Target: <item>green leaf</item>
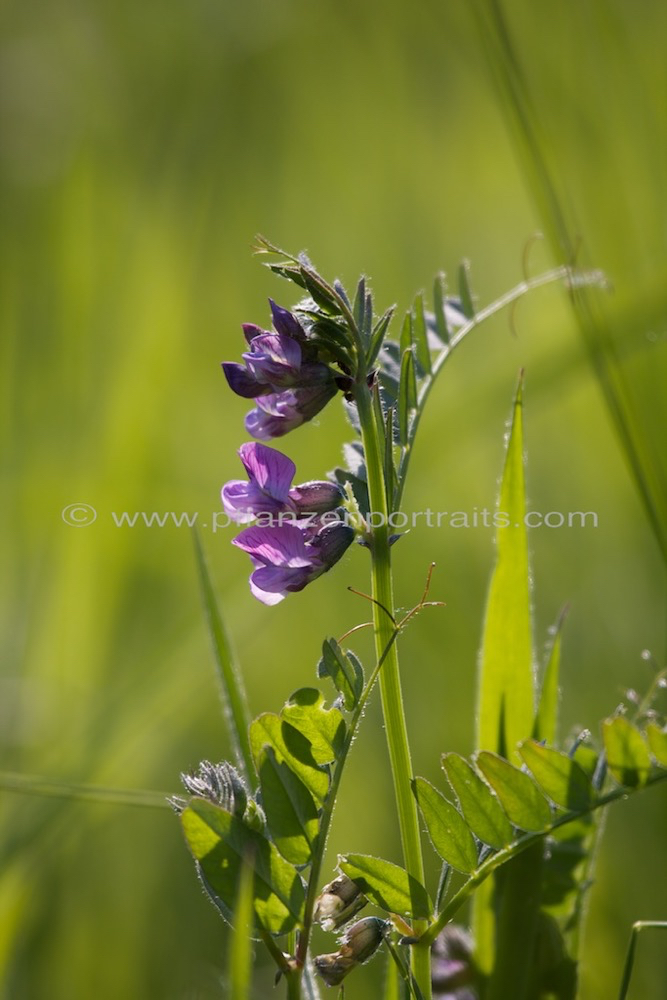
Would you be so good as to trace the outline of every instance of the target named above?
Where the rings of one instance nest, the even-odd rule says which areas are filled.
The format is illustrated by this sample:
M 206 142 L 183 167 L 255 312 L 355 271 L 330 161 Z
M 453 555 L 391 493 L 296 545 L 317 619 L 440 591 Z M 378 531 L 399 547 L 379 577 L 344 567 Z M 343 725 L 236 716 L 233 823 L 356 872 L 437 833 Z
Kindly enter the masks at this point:
M 449 333 L 445 310 L 446 296 L 446 281 L 444 272 L 440 272 L 436 276 L 434 280 L 433 294 L 436 329 L 438 335 L 444 344 L 449 343 Z
M 285 763 L 278 761 L 274 750 L 269 745 L 261 751 L 259 758 L 259 772 L 262 804 L 272 840 L 284 858 L 297 867 L 310 863 L 318 831 L 318 811 L 312 796 L 303 783 Z
M 541 685 L 533 733 L 535 739 L 545 741 L 552 745 L 556 740 L 558 721 L 561 633 L 566 611 L 565 608 L 560 616 L 553 632 Z
M 363 275 L 359 280 L 356 291 L 352 310 L 356 325 L 359 332 L 364 339 L 367 326 L 366 317 L 366 309 L 367 301 L 365 277 Z
M 408 310 L 405 315 L 401 329 L 399 342 L 400 356 L 403 356 L 406 350 L 412 346 L 413 340 L 413 319 L 412 312 Z
M 378 355 L 383 343 L 384 338 L 391 320 L 395 311 L 395 306 L 391 306 L 385 312 L 375 325 L 371 333 L 370 344 L 366 360 L 366 365 L 367 369 L 371 369 Z
M 463 260 L 459 266 L 458 275 L 459 296 L 461 303 L 461 308 L 464 315 L 467 319 L 473 318 L 475 314 L 475 309 L 470 284 L 470 268 L 469 261 Z
M 396 484 L 396 472 L 394 460 L 394 410 L 391 406 L 387 412 L 385 422 L 385 439 L 384 472 L 386 488 L 388 509 L 390 513 L 393 511 L 394 495 Z
M 224 709 L 224 714 L 238 766 L 253 788 L 256 784 L 256 776 L 248 736 L 248 729 L 250 720 L 244 686 L 218 606 L 199 534 L 194 530 L 193 535 L 196 560 L 200 584 L 216 665 L 220 694 Z
M 322 649 L 322 656 L 318 665 L 318 678 L 329 676 L 342 697 L 345 708 L 350 711 L 355 708 L 362 693 L 364 681 L 363 671 L 359 662 L 355 656 L 349 652 L 343 652 L 335 639 L 329 638 L 324 641 Z
M 543 792 L 557 805 L 570 811 L 583 811 L 591 806 L 593 799 L 593 790 L 589 776 L 577 763 L 566 754 L 532 740 L 526 740 L 519 746 L 519 752 Z
M 338 758 L 344 747 L 346 731 L 345 721 L 340 711 L 335 708 L 326 709 L 323 694 L 315 688 L 301 688 L 292 694 L 281 712 L 281 717 L 306 737 L 310 744 L 314 760 L 320 765 L 329 763 Z
M 252 936 L 253 912 L 253 890 L 254 874 L 252 864 L 242 863 L 233 918 L 233 931 L 230 937 L 228 957 L 230 994 L 237 1000 L 249 1000 L 251 987 L 253 951 Z
M 497 555 L 488 595 L 480 660 L 480 672 L 477 746 L 481 749 L 490 749 L 518 761 L 517 744 L 533 731 L 534 718 L 533 669 L 530 576 L 525 516 L 525 498 L 522 417 L 522 383 L 520 379 L 515 399 L 512 423 L 505 460 L 497 512 L 498 524 L 496 535 Z
M 187 843 L 208 884 L 226 907 L 233 909 L 238 896 L 238 886 L 244 859 L 249 859 L 254 869 L 253 887 L 254 911 L 259 924 L 271 934 L 285 934 L 304 921 L 305 894 L 303 885 L 295 868 L 282 858 L 275 846 L 259 833 L 220 807 L 203 799 L 193 798 L 180 817 Z
M 398 401 L 398 423 L 400 440 L 402 444 L 407 444 L 409 437 L 409 421 L 410 415 L 417 405 L 417 391 L 415 367 L 413 349 L 409 346 L 402 355 Z
M 529 775 L 515 767 L 502 757 L 489 751 L 481 751 L 475 755 L 475 763 L 496 793 L 510 821 L 518 828 L 527 831 L 538 832 L 543 830 L 552 823 L 551 809 L 543 794 Z
M 602 726 L 603 740 L 609 770 L 618 783 L 627 787 L 639 787 L 645 784 L 648 777 L 651 765 L 649 752 L 645 741 L 638 729 L 622 716 L 617 716 L 604 721 Z
M 654 723 L 649 723 L 647 727 L 646 732 L 651 753 L 658 763 L 664 767 L 667 767 L 667 729 L 662 729 Z
M 284 762 L 300 779 L 319 804 L 323 801 L 329 789 L 329 774 L 318 765 L 313 756 L 310 742 L 296 729 L 273 713 L 263 713 L 250 725 L 250 743 L 258 771 L 262 761 L 262 751 L 266 745 L 272 748 L 279 762 Z
M 470 873 L 476 869 L 478 854 L 474 839 L 465 821 L 457 809 L 431 784 L 423 778 L 417 777 L 413 782 L 413 788 L 433 846 L 443 860 L 459 871 Z
M 427 330 L 425 316 L 423 294 L 418 294 L 415 300 L 414 307 L 414 319 L 412 333 L 413 342 L 415 350 L 416 361 L 420 367 L 423 374 L 430 374 L 431 370 L 431 362 L 430 349 L 428 343 Z
M 407 918 L 429 918 L 432 912 L 432 904 L 424 887 L 403 869 L 392 863 L 367 855 L 350 854 L 338 856 L 338 866 L 343 873 L 356 882 L 362 892 L 381 908 L 391 913 L 396 913 Z
M 484 843 L 497 850 L 502 848 L 512 841 L 513 833 L 512 827 L 503 810 L 497 797 L 477 774 L 465 759 L 454 752 L 443 754 L 442 764 L 450 784 L 456 795 L 464 817 L 473 833 Z

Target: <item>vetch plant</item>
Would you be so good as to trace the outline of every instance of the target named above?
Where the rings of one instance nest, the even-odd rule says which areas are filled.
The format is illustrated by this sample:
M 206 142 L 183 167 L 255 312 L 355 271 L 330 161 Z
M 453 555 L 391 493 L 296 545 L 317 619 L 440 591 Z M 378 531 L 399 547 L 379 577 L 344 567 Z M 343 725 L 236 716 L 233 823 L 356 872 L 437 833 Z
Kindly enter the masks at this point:
M 399 513 L 419 421 L 434 384 L 456 345 L 486 318 L 537 286 L 560 280 L 568 289 L 603 281 L 599 273 L 563 267 L 521 284 L 486 309 L 476 311 L 465 265 L 460 268 L 458 297 L 448 298 L 443 275 L 436 278 L 431 310 L 418 295 L 394 340 L 389 338 L 393 307 L 378 316 L 364 278 L 351 297 L 339 282 L 328 283 L 304 256 L 293 257 L 260 237 L 258 247 L 275 273 L 299 286 L 304 296 L 290 311 L 271 302 L 272 331 L 246 324 L 243 362 L 222 365 L 231 390 L 257 404 L 246 420 L 246 431 L 259 441 L 242 443 L 239 454 L 248 478 L 229 482 L 222 489 L 222 506 L 242 529 L 232 543 L 251 557 L 250 592 L 269 606 L 300 590 L 334 567 L 356 538 L 370 566 L 375 662 L 366 673 L 348 642 L 363 623 L 338 640 L 325 637 L 316 677 L 334 688 L 327 694 L 305 683 L 279 709 L 251 720 L 198 542 L 197 554 L 236 755 L 235 762 L 202 763 L 197 773 L 183 776 L 187 797 L 172 799 L 204 890 L 234 930 L 229 964 L 233 1000 L 250 996 L 250 934 L 267 947 L 290 999 L 319 997 L 321 986 L 342 989 L 358 967 L 385 952 L 389 966 L 386 996 L 420 1000 L 575 1000 L 584 902 L 604 806 L 667 778 L 667 728 L 655 705 L 666 676 L 664 670 L 640 704 L 620 707 L 602 724 L 598 741 L 586 733 L 560 746 L 557 731 L 561 617 L 538 678 L 534 670 L 522 431 L 523 379 L 519 380 L 497 507 L 509 516 L 496 522 L 497 556 L 489 591 L 481 642 L 476 753 L 468 760 L 448 748 L 443 734 L 441 787 L 413 774 L 403 703 L 397 639 L 419 611 L 440 602 L 429 601 L 431 570 L 419 602 L 400 618 L 393 605 L 391 514 Z M 380 691 L 403 856 L 402 866 L 368 854 L 344 853 L 324 869 L 327 838 L 346 759 L 376 682 Z M 324 480 L 295 485 L 296 466 L 285 454 L 260 442 L 283 436 L 314 416 L 340 391 L 357 438 L 345 448 L 347 463 Z M 439 884 L 427 887 L 422 852 L 427 840 L 441 861 Z M 327 953 L 312 953 L 314 924 L 337 936 Z M 470 901 L 470 931 L 454 923 Z M 359 916 L 366 905 L 380 912 Z

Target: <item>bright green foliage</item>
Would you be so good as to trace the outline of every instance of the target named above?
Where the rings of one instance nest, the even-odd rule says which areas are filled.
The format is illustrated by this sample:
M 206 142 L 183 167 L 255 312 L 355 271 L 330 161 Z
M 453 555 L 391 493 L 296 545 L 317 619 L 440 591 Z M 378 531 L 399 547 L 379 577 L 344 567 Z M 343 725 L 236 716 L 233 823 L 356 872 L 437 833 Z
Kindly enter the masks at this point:
M 516 745 L 532 731 L 534 720 L 533 669 L 530 579 L 526 528 L 522 418 L 522 383 L 517 389 L 497 511 L 507 519 L 507 526 L 499 526 L 496 533 L 497 557 L 490 586 L 485 616 L 480 663 L 478 725 L 477 747 L 514 757 Z
M 555 804 L 571 811 L 581 811 L 586 809 L 592 804 L 593 792 L 590 779 L 584 770 L 566 754 L 543 745 L 533 740 L 528 740 L 520 744 L 519 751 L 523 760 L 532 772 L 542 789 Z
M 612 775 L 622 786 L 635 787 L 646 784 L 650 769 L 650 755 L 645 741 L 640 732 L 623 715 L 605 720 L 602 727 L 604 744 L 607 757 L 607 764 Z
M 263 748 L 267 745 L 271 747 L 279 761 L 285 761 L 311 793 L 317 802 L 322 802 L 329 788 L 329 777 L 326 771 L 318 765 L 313 756 L 309 742 L 298 730 L 273 713 L 264 713 L 254 720 L 250 727 L 250 743 L 256 765 L 259 769 Z
M 651 753 L 658 763 L 663 766 L 667 767 L 667 729 L 661 728 L 654 723 L 649 723 L 646 730 L 647 738 Z
M 400 442 L 404 445 L 408 444 L 410 427 L 410 418 L 417 405 L 417 387 L 413 346 L 406 347 L 402 355 L 398 400 L 398 421 Z
M 272 747 L 268 745 L 258 754 L 258 767 L 262 800 L 267 823 L 273 842 L 286 860 L 297 866 L 306 865 L 310 860 L 318 828 L 318 812 L 312 796 L 303 783 L 285 762 L 278 760 Z
M 448 779 L 457 797 L 463 815 L 473 834 L 482 841 L 495 849 L 500 849 L 512 841 L 512 827 L 496 795 L 479 776 L 467 761 L 456 753 L 451 752 L 443 755 L 442 764 Z
M 559 698 L 560 659 L 561 645 L 561 633 L 564 617 L 564 612 L 560 617 L 555 629 L 550 646 L 541 684 L 534 726 L 534 737 L 538 740 L 543 740 L 550 744 L 555 742 L 557 734 Z
M 239 881 L 244 859 L 251 859 L 254 871 L 254 912 L 259 925 L 272 934 L 285 934 L 303 920 L 305 897 L 302 883 L 295 869 L 281 857 L 274 845 L 261 834 L 222 808 L 204 800 L 194 798 L 182 814 L 181 821 L 187 843 L 210 888 L 230 910 L 237 901 Z
M 437 335 L 446 346 L 449 340 L 449 333 L 445 310 L 446 290 L 446 282 L 444 273 L 437 274 L 434 280 L 433 291 L 434 311 Z
M 415 299 L 413 310 L 412 341 L 414 346 L 416 361 L 423 374 L 429 374 L 431 371 L 431 353 L 428 340 L 425 313 L 424 300 L 423 295 L 419 294 Z
M 413 788 L 433 846 L 443 859 L 454 868 L 462 872 L 471 873 L 477 866 L 477 850 L 474 839 L 464 819 L 458 811 L 434 786 L 424 779 L 417 777 L 413 783 Z
M 467 318 L 472 318 L 475 314 L 475 310 L 472 292 L 470 285 L 470 269 L 469 262 L 465 260 L 459 265 L 458 274 L 458 288 L 462 311 Z
M 390 913 L 396 913 L 407 918 L 426 918 L 432 914 L 432 904 L 424 887 L 415 879 L 398 866 L 387 861 L 367 855 L 347 854 L 338 858 L 339 869 L 359 885 L 363 893 L 380 907 Z
M 318 677 L 329 676 L 342 697 L 345 708 L 351 710 L 357 705 L 364 684 L 363 671 L 359 662 L 354 655 L 348 652 L 343 652 L 335 639 L 329 638 L 324 641 L 322 648 L 322 656 L 318 665 Z
M 281 712 L 281 717 L 310 741 L 312 757 L 320 766 L 334 761 L 341 753 L 345 738 L 346 728 L 342 713 L 336 708 L 325 709 L 323 695 L 316 688 L 301 688 L 292 694 Z
M 233 932 L 230 937 L 229 952 L 229 979 L 231 996 L 236 1000 L 249 1000 L 251 987 L 253 951 L 252 938 L 254 873 L 252 864 L 246 862 L 242 864 L 238 887 L 238 892 L 233 917 Z
M 512 824 L 525 831 L 542 831 L 551 823 L 551 808 L 532 778 L 524 772 L 515 767 L 502 757 L 489 751 L 481 751 L 476 755 L 475 763 L 498 796 L 505 811 Z

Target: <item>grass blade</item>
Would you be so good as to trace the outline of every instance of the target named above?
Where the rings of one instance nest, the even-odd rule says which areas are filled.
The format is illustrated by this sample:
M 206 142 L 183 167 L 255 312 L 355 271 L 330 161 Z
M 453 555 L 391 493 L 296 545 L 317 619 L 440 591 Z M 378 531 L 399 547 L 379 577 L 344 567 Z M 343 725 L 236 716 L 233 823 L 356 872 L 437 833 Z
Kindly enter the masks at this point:
M 250 996 L 252 967 L 252 940 L 254 875 L 252 865 L 246 860 L 242 865 L 239 881 L 237 900 L 234 912 L 233 931 L 230 937 L 228 956 L 230 995 L 237 1000 L 249 1000 Z
M 496 533 L 497 556 L 489 591 L 484 624 L 480 663 L 477 748 L 495 751 L 521 765 L 516 746 L 531 733 L 534 721 L 530 579 L 526 526 L 522 420 L 522 382 L 520 380 L 515 399 L 511 431 L 507 449 L 497 512 L 498 521 L 503 520 Z
M 239 768 L 253 788 L 257 785 L 256 773 L 248 735 L 250 719 L 245 691 L 226 630 L 219 610 L 199 535 L 195 529 L 193 534 L 196 560 L 203 601 L 212 643 L 225 719 L 232 743 L 236 760 Z

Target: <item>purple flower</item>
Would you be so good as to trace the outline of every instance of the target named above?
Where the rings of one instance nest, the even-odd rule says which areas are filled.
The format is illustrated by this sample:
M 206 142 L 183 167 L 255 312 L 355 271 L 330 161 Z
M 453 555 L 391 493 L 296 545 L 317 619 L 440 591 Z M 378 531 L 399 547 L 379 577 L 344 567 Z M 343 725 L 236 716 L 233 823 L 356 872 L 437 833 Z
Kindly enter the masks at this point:
M 247 523 L 261 515 L 268 514 L 280 521 L 280 515 L 291 514 L 296 519 L 305 515 L 322 514 L 336 509 L 344 499 L 343 491 L 335 484 L 325 481 L 313 481 L 290 488 L 297 468 L 289 458 L 278 451 L 260 443 L 247 442 L 239 450 L 239 455 L 248 475 L 248 481 L 234 480 L 226 483 L 222 490 L 222 502 L 227 515 L 237 523 Z
M 250 588 L 255 598 L 268 605 L 279 603 L 288 593 L 300 591 L 309 583 L 330 569 L 342 556 L 354 538 L 354 529 L 341 522 L 334 524 L 328 524 L 311 534 L 293 524 L 265 527 L 254 526 L 244 529 L 232 542 L 249 554 L 255 568 L 250 577 Z
M 336 373 L 319 359 L 317 346 L 309 340 L 305 331 L 294 314 L 270 301 L 274 331 L 266 331 L 253 324 L 244 324 L 243 330 L 250 349 L 242 355 L 244 364 L 224 362 L 222 366 L 230 388 L 241 397 L 257 399 L 257 409 L 251 412 L 246 419 L 246 427 L 253 436 L 264 440 L 280 436 L 314 417 L 337 392 Z
M 336 393 L 337 387 L 335 383 L 331 382 L 312 387 L 295 389 L 258 397 L 256 409 L 248 414 L 245 421 L 246 430 L 254 437 L 261 440 L 266 440 L 281 436 L 310 420 L 322 409 Z

